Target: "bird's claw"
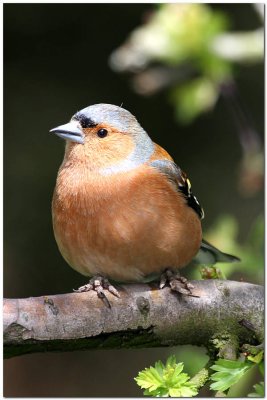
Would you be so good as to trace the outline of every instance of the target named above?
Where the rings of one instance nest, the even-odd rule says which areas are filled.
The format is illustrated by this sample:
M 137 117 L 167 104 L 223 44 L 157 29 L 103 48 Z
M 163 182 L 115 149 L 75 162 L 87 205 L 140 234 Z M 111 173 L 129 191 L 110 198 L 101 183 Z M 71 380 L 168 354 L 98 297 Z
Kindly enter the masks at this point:
M 161 290 L 168 283 L 171 289 L 171 290 L 175 291 L 184 295 L 195 297 L 200 297 L 198 296 L 193 294 L 191 290 L 195 287 L 184 277 L 180 276 L 180 272 L 173 272 L 172 270 L 168 269 L 161 275 L 160 282 L 159 286 Z
M 94 290 L 97 294 L 99 298 L 101 298 L 107 307 L 111 308 L 111 305 L 104 292 L 104 290 L 108 290 L 110 293 L 119 298 L 120 298 L 120 295 L 116 288 L 110 284 L 110 282 L 105 278 L 101 276 L 96 276 L 92 278 L 91 278 L 88 284 L 82 286 L 76 290 L 74 288 L 73 291 L 76 292 L 80 293 Z
M 87 284 L 82 286 L 77 289 L 73 289 L 73 292 L 77 292 L 80 293 L 89 291 L 93 289 L 93 285 L 89 283 Z

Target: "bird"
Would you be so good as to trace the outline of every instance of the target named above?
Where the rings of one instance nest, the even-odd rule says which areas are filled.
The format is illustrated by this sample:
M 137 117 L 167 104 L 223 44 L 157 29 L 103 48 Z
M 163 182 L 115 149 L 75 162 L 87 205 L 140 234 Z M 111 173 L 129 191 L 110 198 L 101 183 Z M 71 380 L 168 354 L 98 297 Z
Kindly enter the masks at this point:
M 168 284 L 174 290 L 182 294 L 193 295 L 193 285 L 180 275 L 180 269 L 193 261 L 206 264 L 239 261 L 239 258 L 222 252 L 203 239 L 201 221 L 204 216 L 204 211 L 192 190 L 189 178 L 174 161 L 167 151 L 153 141 L 139 123 L 134 115 L 124 108 L 111 104 L 99 103 L 87 107 L 75 113 L 69 122 L 49 131 L 66 141 L 64 158 L 58 173 L 52 201 L 52 217 L 54 234 L 59 250 L 66 261 L 74 270 L 89 278 L 89 282 L 75 291 L 81 292 L 93 290 L 110 306 L 105 294 L 106 290 L 120 298 L 120 293 L 115 287 L 115 283 L 151 282 L 159 279 L 161 288 Z

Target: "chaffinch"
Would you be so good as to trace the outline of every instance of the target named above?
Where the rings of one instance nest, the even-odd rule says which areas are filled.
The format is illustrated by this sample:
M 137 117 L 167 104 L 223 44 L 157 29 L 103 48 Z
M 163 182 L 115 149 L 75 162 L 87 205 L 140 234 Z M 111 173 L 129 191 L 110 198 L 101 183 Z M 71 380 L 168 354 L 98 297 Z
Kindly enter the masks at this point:
M 96 290 L 99 296 L 107 300 L 104 294 L 104 288 L 119 297 L 119 292 L 110 283 L 108 279 L 119 282 L 148 282 L 161 277 L 160 287 L 164 286 L 168 280 L 172 288 L 182 293 L 192 295 L 192 285 L 177 274 L 178 270 L 187 265 L 194 257 L 199 263 L 212 264 L 219 261 L 230 262 L 238 260 L 236 257 L 223 253 L 202 239 L 201 219 L 205 216 L 197 199 L 192 192 L 190 182 L 186 175 L 174 162 L 171 156 L 161 147 L 153 142 L 132 114 L 121 107 L 109 104 L 96 104 L 85 108 L 75 114 L 67 124 L 59 126 L 49 131 L 66 140 L 65 156 L 59 169 L 52 204 L 52 213 L 54 233 L 60 252 L 70 266 L 85 276 L 93 277 L 88 284 L 81 287 L 78 291 Z

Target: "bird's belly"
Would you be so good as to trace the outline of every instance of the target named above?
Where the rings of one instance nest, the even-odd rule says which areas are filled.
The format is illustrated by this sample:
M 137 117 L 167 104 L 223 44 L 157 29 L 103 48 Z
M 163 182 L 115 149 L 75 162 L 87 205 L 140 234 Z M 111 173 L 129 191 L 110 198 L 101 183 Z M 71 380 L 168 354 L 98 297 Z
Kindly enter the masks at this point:
M 98 198 L 97 204 L 93 203 L 95 196 L 92 192 L 87 196 L 75 201 L 59 201 L 58 196 L 54 194 L 53 207 L 53 223 L 56 240 L 59 248 L 64 258 L 72 267 L 83 275 L 90 276 L 101 274 L 116 281 L 126 282 L 135 281 L 142 281 L 146 276 L 159 273 L 167 267 L 181 267 L 187 264 L 198 251 L 201 240 L 201 226 L 197 215 L 190 207 L 184 207 L 184 199 L 171 188 L 169 184 L 162 183 L 162 177 L 158 185 L 151 186 L 150 182 L 145 182 L 141 185 L 125 187 L 123 191 L 117 190 L 102 198 Z M 181 214 L 182 207 L 187 210 Z

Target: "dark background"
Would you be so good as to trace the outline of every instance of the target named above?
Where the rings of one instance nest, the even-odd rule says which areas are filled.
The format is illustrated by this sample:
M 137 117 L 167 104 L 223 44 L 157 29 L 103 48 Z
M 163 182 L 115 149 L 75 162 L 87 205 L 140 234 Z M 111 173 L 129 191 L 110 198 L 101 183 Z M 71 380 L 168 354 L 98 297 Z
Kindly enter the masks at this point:
M 117 74 L 110 69 L 107 60 L 112 51 L 121 44 L 128 35 L 154 6 L 145 4 L 4 4 L 4 296 L 16 298 L 68 292 L 85 283 L 84 277 L 69 268 L 58 251 L 53 235 L 51 220 L 51 200 L 57 172 L 64 154 L 64 142 L 47 132 L 52 128 L 68 121 L 75 112 L 89 105 L 101 102 L 122 105 L 133 113 L 153 140 L 161 144 L 190 176 L 194 191 L 204 207 L 207 214 L 202 226 L 205 232 L 220 213 L 235 215 L 239 223 L 241 241 L 245 238 L 251 224 L 263 209 L 263 191 L 251 198 L 243 198 L 236 188 L 237 168 L 242 154 L 232 119 L 221 99 L 213 112 L 202 116 L 189 126 L 178 125 L 164 91 L 150 98 L 141 97 L 132 91 L 127 76 Z M 138 396 L 142 393 L 133 381 L 138 371 L 171 353 L 173 349 L 152 349 L 146 350 L 95 351 L 54 354 L 37 354 L 24 356 L 4 361 L 4 380 L 5 396 Z M 253 66 L 244 66 L 236 71 L 236 81 L 242 98 L 253 117 L 255 128 L 263 136 L 264 124 L 263 115 L 264 105 L 263 64 Z M 259 18 L 250 5 L 217 5 L 231 16 L 233 28 L 237 30 L 253 29 L 259 27 Z

